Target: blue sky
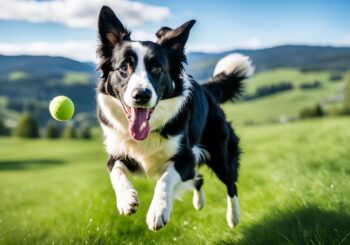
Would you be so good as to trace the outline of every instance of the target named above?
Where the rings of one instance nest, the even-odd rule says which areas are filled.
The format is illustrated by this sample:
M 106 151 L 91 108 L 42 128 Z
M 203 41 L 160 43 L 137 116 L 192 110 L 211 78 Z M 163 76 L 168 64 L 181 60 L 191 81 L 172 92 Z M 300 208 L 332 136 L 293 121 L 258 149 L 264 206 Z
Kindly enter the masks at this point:
M 344 0 L 310 0 L 304 1 L 288 0 L 243 0 L 239 1 L 231 0 L 202 1 L 198 0 L 150 0 L 140 1 L 118 0 L 68 0 L 64 1 L 58 0 L 43 1 L 27 0 L 0 0 L 0 54 L 37 54 L 60 55 L 82 60 L 95 60 L 94 52 L 96 43 L 96 19 L 100 6 L 104 4 L 111 6 L 124 23 L 132 30 L 134 39 L 149 39 L 154 40 L 154 33 L 162 26 L 175 27 L 190 19 L 196 19 L 197 23 L 193 29 L 188 44 L 188 50 L 212 52 L 237 48 L 261 48 L 284 44 L 312 44 L 343 46 L 350 46 L 350 20 L 349 15 L 350 1 Z

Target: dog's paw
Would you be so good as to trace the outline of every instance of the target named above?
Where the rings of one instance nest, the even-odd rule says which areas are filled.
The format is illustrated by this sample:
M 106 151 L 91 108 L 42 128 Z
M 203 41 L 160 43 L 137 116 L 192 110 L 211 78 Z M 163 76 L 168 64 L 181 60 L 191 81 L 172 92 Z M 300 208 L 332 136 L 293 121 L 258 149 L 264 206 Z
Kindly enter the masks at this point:
M 138 207 L 138 195 L 136 190 L 134 189 L 124 189 L 126 190 L 122 190 L 117 193 L 117 208 L 118 210 L 121 215 L 130 215 L 136 212 Z
M 193 199 L 193 205 L 196 210 L 199 210 L 203 208 L 205 202 L 205 198 L 204 194 L 203 189 L 198 190 L 194 190 Z
M 166 200 L 159 199 L 157 200 L 153 200 L 147 214 L 147 218 L 146 221 L 149 229 L 153 231 L 157 231 L 163 227 L 168 223 L 170 215 L 170 206 L 171 205 L 167 204 Z
M 231 199 L 228 195 L 227 200 L 227 210 L 226 217 L 228 225 L 231 228 L 235 228 L 238 224 L 240 220 L 240 213 L 238 197 L 236 196 L 235 196 L 232 198 Z

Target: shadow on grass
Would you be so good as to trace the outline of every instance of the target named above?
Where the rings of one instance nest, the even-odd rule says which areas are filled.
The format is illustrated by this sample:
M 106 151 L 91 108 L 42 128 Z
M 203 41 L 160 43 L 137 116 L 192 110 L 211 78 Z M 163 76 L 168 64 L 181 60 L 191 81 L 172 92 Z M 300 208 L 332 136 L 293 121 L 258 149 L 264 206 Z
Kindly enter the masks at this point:
M 303 209 L 288 211 L 277 211 L 261 220 L 261 222 L 242 228 L 243 238 L 238 241 L 233 238 L 230 242 L 230 240 L 219 241 L 218 244 L 270 244 L 328 244 L 350 244 L 350 215 L 345 213 L 322 210 L 315 206 L 314 206 Z
M 32 159 L 28 160 L 4 160 L 0 161 L 0 171 L 15 170 L 20 170 L 37 169 L 41 168 L 46 167 L 63 164 L 66 161 L 55 159 Z

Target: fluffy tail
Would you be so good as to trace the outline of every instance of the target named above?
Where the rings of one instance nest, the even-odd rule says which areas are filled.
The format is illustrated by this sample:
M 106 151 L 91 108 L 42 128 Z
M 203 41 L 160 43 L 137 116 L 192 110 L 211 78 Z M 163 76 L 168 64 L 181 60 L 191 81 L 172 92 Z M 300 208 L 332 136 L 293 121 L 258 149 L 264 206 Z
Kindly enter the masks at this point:
M 219 60 L 215 68 L 212 79 L 202 85 L 204 87 L 214 96 L 218 103 L 223 103 L 229 100 L 233 100 L 242 94 L 243 86 L 243 80 L 251 76 L 254 72 L 254 68 L 251 61 L 248 57 L 241 54 L 236 53 L 232 53 Z

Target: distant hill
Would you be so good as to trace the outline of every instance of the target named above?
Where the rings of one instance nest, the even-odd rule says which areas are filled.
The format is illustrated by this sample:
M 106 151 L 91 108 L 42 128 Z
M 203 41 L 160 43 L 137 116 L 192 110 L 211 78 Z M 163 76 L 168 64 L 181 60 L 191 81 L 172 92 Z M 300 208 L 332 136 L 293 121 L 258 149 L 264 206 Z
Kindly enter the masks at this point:
M 0 55 L 0 72 L 1 76 L 9 73 L 15 71 L 22 71 L 27 73 L 45 75 L 62 74 L 68 72 L 94 72 L 94 68 L 91 64 L 79 62 L 74 60 L 62 57 L 40 56 L 29 56 L 25 55 L 17 56 L 6 56 Z
M 62 94 L 66 95 L 72 98 L 75 103 L 77 113 L 87 113 L 94 116 L 95 110 L 95 88 L 98 74 L 95 70 L 95 64 L 80 62 L 70 59 L 61 57 L 39 56 L 4 56 L 0 55 L 0 110 L 2 105 L 10 111 L 15 111 L 19 112 L 25 109 L 27 110 L 36 111 L 42 126 L 50 116 L 47 111 L 47 105 L 49 100 L 55 96 Z M 217 61 L 226 55 L 233 52 L 238 52 L 250 56 L 252 60 L 257 72 L 265 71 L 278 68 L 295 68 L 302 71 L 319 70 L 324 70 L 329 72 L 338 71 L 342 72 L 350 69 L 350 48 L 343 48 L 312 46 L 299 46 L 288 45 L 256 50 L 235 50 L 219 53 L 203 53 L 197 52 L 188 54 L 188 60 L 189 66 L 187 70 L 198 82 L 204 81 L 211 76 Z M 13 115 L 9 113 L 5 115 Z
M 6 101 L 6 111 L 10 111 L 19 112 L 25 110 L 29 110 L 38 118 L 41 125 L 44 125 L 50 116 L 47 109 L 48 101 L 54 97 L 63 94 L 72 98 L 75 103 L 77 113 L 82 113 L 87 112 L 92 114 L 95 109 L 95 86 L 98 74 L 96 73 L 94 64 L 80 62 L 70 59 L 62 57 L 38 56 L 0 56 L 0 97 L 2 101 Z M 15 113 L 5 113 L 5 117 L 11 117 Z
M 286 67 L 295 68 L 302 70 L 315 70 L 338 71 L 345 71 L 350 69 L 350 48 L 344 47 L 312 46 L 292 45 L 284 45 L 271 48 L 252 50 L 241 49 L 218 53 L 203 53 L 197 52 L 188 54 L 189 72 L 191 74 L 199 81 L 205 80 L 212 75 L 216 63 L 219 59 L 232 52 L 238 52 L 249 56 L 252 60 L 257 72 Z

